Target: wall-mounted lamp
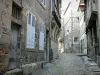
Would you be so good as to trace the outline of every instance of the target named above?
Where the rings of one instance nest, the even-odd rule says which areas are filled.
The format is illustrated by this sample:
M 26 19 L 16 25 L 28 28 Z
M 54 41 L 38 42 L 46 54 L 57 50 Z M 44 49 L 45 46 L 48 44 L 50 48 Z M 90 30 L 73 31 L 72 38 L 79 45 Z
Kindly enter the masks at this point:
M 0 49 L 0 55 L 4 53 L 2 49 Z
M 85 10 L 85 5 L 84 1 L 82 2 L 80 2 L 79 7 L 82 12 Z

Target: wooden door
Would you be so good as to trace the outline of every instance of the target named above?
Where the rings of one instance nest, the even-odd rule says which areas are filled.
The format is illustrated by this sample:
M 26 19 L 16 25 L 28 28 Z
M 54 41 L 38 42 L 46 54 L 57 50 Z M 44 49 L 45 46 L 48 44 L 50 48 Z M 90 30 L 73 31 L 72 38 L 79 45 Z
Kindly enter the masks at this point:
M 19 26 L 17 25 L 13 25 L 12 23 L 11 30 L 11 47 L 9 61 L 9 65 L 8 69 L 11 70 L 11 69 L 15 69 L 17 66 L 18 57 L 20 52 L 19 49 L 20 51 L 19 46 Z

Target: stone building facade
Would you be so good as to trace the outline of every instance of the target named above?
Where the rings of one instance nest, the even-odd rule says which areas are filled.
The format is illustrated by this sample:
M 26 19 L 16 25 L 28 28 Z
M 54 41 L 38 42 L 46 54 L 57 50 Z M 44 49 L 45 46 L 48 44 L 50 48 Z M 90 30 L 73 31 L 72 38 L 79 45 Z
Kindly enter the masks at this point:
M 51 48 L 53 51 L 53 59 L 56 59 L 58 56 L 59 51 L 57 51 L 61 49 L 59 48 L 61 48 L 59 44 L 63 43 L 59 40 L 60 36 L 61 24 L 61 10 L 60 12 L 61 6 L 61 0 L 52 0 L 52 15 L 51 28 Z
M 64 24 L 63 22 L 64 36 L 64 42 L 65 46 L 64 46 L 66 54 L 67 53 L 73 53 L 71 52 L 75 53 L 79 53 L 80 50 L 79 41 L 80 28 L 79 23 L 79 16 L 77 11 L 78 7 L 77 7 L 79 4 L 79 0 L 75 1 L 77 0 L 72 0 L 71 2 L 69 1 L 68 5 L 63 13 L 63 17 L 64 21 L 63 20 Z M 63 7 L 65 7 L 64 5 Z
M 89 0 L 91 1 L 85 0 L 80 0 L 80 7 L 84 13 L 84 15 L 83 13 L 84 17 L 85 27 L 86 25 L 85 30 L 86 36 L 86 40 L 83 41 L 87 41 L 87 56 L 93 60 L 93 61 L 99 65 L 100 68 L 100 34 L 99 36 L 100 32 L 100 20 L 99 22 L 100 18 L 100 1 L 98 0 Z
M 99 32 L 98 25 L 99 27 L 98 22 L 98 13 L 97 15 L 98 11 L 98 0 L 94 1 L 94 0 L 89 1 L 87 0 L 83 0 L 83 2 L 85 5 L 85 15 L 86 29 L 87 43 L 87 53 L 89 57 L 93 59 L 97 64 L 98 62 L 98 58 L 99 54 L 98 56 L 99 48 L 99 37 L 98 34 L 99 36 L 98 30 Z
M 79 16 L 77 15 L 75 15 L 79 12 L 72 12 L 75 13 L 75 14 L 72 14 L 74 15 L 70 17 L 65 26 L 65 51 L 68 53 L 79 53 L 80 51 L 79 43 L 79 39 L 80 35 L 79 37 L 80 31 L 79 20 Z
M 80 28 L 80 53 L 85 54 L 87 54 L 87 43 L 86 30 L 86 25 L 84 17 L 86 16 L 84 16 L 84 12 L 83 8 L 80 7 L 85 6 L 81 4 L 81 3 L 80 1 L 79 10 L 78 8 L 79 16 Z
M 49 41 L 50 31 L 50 4 L 51 6 L 50 0 L 0 0 L 0 72 L 6 73 L 6 75 L 11 75 L 11 74 L 15 75 L 15 73 L 20 73 L 22 70 L 24 74 L 25 75 L 30 75 L 37 69 L 41 67 L 39 66 L 41 64 L 49 61 L 49 51 L 50 47 L 49 45 L 50 39 Z M 18 75 L 20 74 L 16 74 Z
M 81 0 L 80 3 L 82 6 L 80 7 L 84 12 L 84 18 L 86 19 L 84 19 L 86 26 L 85 31 L 87 39 L 87 56 L 90 58 L 96 63 L 100 66 L 100 39 L 98 38 L 100 38 L 99 34 L 100 30 L 99 31 L 100 25 L 100 21 L 99 23 L 100 17 L 100 12 L 99 14 L 100 10 L 99 11 L 100 7 L 100 1 L 98 0 L 89 0 L 91 1 L 85 0 Z

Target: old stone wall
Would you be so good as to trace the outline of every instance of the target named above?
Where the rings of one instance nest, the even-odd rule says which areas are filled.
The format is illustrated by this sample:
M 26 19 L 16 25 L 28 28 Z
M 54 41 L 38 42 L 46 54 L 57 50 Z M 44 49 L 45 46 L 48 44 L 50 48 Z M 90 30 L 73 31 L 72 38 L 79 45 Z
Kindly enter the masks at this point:
M 58 42 L 57 42 L 53 40 L 51 40 L 51 48 L 53 51 L 53 59 L 56 59 L 58 54 Z
M 7 71 L 8 59 L 9 54 L 8 56 L 9 53 L 10 47 L 10 32 L 11 28 L 10 30 L 11 24 L 11 16 L 12 4 L 12 0 L 0 0 L 0 71 L 3 72 Z
M 24 35 L 23 36 L 23 37 L 24 39 L 22 42 L 22 46 L 24 46 L 22 48 L 24 48 L 26 44 L 25 43 L 26 39 L 25 41 L 26 38 L 25 39 L 24 37 L 26 37 L 26 25 L 28 23 L 26 23 L 28 11 L 32 12 L 35 16 L 36 18 L 36 23 L 35 38 L 35 49 L 27 49 L 26 47 L 25 51 L 26 49 L 26 53 L 29 59 L 29 61 L 34 62 L 39 61 L 43 59 L 44 52 L 41 53 L 39 50 L 39 30 L 41 22 L 45 24 L 45 30 L 48 29 L 49 31 L 49 17 L 50 11 L 49 10 L 50 8 L 49 3 L 50 5 L 49 0 L 46 1 L 46 5 L 44 7 L 41 3 L 40 0 L 29 0 L 31 1 L 26 0 L 22 2 L 23 10 L 23 21 L 22 19 L 23 23 L 23 30 L 22 31 Z M 23 50 L 25 49 L 21 49 Z
M 49 22 L 50 8 L 50 1 L 48 0 L 46 0 L 46 4 L 44 7 L 41 3 L 40 0 L 0 0 L 0 71 L 4 72 L 7 71 L 8 67 L 9 60 L 10 48 L 11 50 L 10 45 L 11 43 L 10 42 L 11 38 L 10 40 L 11 32 L 11 22 L 15 19 L 12 19 L 12 1 L 13 1 L 19 6 L 22 8 L 22 12 L 21 13 L 22 15 L 20 28 L 21 32 L 20 44 L 21 58 L 21 64 L 24 65 L 30 64 L 30 66 L 32 62 L 33 63 L 40 62 L 39 65 L 41 62 L 39 61 L 44 61 L 44 55 L 45 49 L 44 51 L 40 51 L 39 48 L 39 31 L 41 22 L 45 24 L 45 31 L 47 28 L 47 30 L 51 29 L 49 28 L 50 24 Z M 34 49 L 30 49 L 26 48 L 26 38 L 27 34 L 26 36 L 27 26 L 27 18 L 29 10 L 31 13 L 32 11 L 33 16 L 34 14 L 36 18 L 35 37 L 35 47 Z M 32 72 L 30 69 L 30 67 L 24 66 L 23 69 L 24 71 L 26 68 L 30 70 L 29 72 L 24 74 L 30 74 L 30 71 Z M 32 71 L 34 68 L 34 64 L 32 67 Z M 18 22 L 17 20 L 16 23 Z

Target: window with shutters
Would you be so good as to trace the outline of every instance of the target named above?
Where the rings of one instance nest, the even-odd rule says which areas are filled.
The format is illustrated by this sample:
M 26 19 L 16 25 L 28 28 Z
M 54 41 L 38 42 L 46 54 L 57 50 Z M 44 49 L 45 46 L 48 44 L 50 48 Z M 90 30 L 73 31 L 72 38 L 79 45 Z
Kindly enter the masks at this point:
M 41 2 L 45 7 L 46 3 L 46 0 L 41 0 Z
M 28 24 L 31 24 L 31 13 L 29 11 L 28 18 Z
M 32 26 L 35 27 L 35 16 L 32 15 Z
M 29 48 L 34 48 L 35 46 L 35 29 L 36 19 L 34 15 L 30 12 L 29 12 L 27 20 L 28 21 L 27 24 L 27 42 L 26 47 Z
M 17 19 L 20 20 L 21 18 L 21 14 L 22 8 L 19 6 L 14 2 L 13 1 L 12 8 L 12 16 Z
M 45 27 L 43 23 L 41 23 L 40 26 L 40 30 L 39 43 L 39 50 L 44 50 L 44 37 Z

